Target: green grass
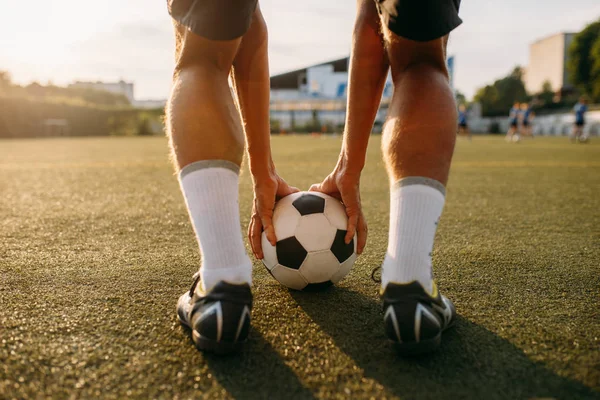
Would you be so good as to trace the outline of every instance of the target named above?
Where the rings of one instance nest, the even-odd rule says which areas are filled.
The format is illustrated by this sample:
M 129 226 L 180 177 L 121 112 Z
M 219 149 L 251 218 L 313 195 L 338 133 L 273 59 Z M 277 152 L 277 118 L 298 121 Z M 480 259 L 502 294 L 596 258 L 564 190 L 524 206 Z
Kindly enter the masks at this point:
M 188 289 L 199 262 L 197 247 L 167 154 L 166 140 L 159 138 L 97 138 L 0 141 L 0 399 L 11 398 L 265 398 L 523 399 L 528 398 L 586 399 L 600 397 L 600 139 L 588 145 L 572 145 L 564 138 L 538 138 L 511 146 L 498 137 L 476 137 L 472 143 L 459 140 L 434 253 L 435 271 L 440 289 L 455 302 L 460 316 L 455 328 L 445 334 L 441 352 L 421 359 L 401 359 L 384 339 L 377 284 L 370 280 L 370 271 L 381 263 L 387 243 L 388 184 L 379 155 L 379 137 L 373 137 L 362 184 L 364 207 L 371 231 L 367 248 L 349 276 L 335 288 L 323 293 L 295 293 L 281 287 L 255 262 L 255 303 L 253 329 L 246 352 L 236 357 L 220 358 L 199 353 L 176 319 L 175 304 L 179 295 Z M 323 178 L 334 165 L 340 141 L 332 138 L 274 137 L 273 144 L 278 170 L 289 182 L 302 188 Z M 243 171 L 240 200 L 244 230 L 248 222 L 252 194 L 248 171 Z

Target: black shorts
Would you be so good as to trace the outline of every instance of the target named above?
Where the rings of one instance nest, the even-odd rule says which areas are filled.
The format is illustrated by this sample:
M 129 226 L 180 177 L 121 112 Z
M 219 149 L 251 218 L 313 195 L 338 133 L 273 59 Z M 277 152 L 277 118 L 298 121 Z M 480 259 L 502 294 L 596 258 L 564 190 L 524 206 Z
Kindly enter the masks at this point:
M 576 121 L 575 124 L 578 127 L 583 127 L 585 125 L 585 121 Z
M 466 123 L 459 123 L 459 127 L 462 128 L 466 129 L 468 126 Z
M 510 126 L 515 128 L 518 127 L 518 121 L 514 120 L 511 120 L 510 122 Z
M 257 0 L 167 0 L 169 13 L 174 20 L 196 34 L 205 38 L 212 40 L 232 40 L 243 36 L 249 28 L 252 21 L 253 14 L 257 4 Z
M 522 123 L 524 127 L 528 127 L 529 126 L 529 122 L 527 120 L 523 120 L 523 123 Z
M 382 17 L 383 22 L 391 31 L 397 35 L 410 40 L 423 42 L 440 38 L 446 35 L 462 23 L 458 15 L 459 8 L 461 0 L 374 0 L 377 4 L 378 11 Z

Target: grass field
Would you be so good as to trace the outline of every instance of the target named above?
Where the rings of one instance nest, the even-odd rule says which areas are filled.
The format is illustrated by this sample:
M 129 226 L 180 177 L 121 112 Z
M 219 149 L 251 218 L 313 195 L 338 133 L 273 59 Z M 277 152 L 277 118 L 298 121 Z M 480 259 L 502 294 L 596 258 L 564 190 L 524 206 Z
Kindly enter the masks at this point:
M 444 214 L 439 227 L 434 254 L 435 271 L 440 289 L 455 302 L 460 316 L 455 328 L 445 334 L 441 352 L 421 359 L 400 359 L 384 338 L 377 284 L 370 280 L 370 271 L 381 263 L 387 243 L 388 184 L 379 155 L 379 137 L 372 138 L 368 163 L 363 175 L 362 195 L 370 232 L 367 248 L 349 276 L 337 287 L 323 293 L 293 293 L 279 286 L 256 261 L 253 331 L 246 352 L 236 357 L 221 358 L 200 354 L 176 319 L 175 300 L 188 289 L 199 262 L 196 243 L 168 157 L 164 138 L 103 138 L 0 141 L 0 399 L 22 398 L 283 398 L 518 399 L 535 398 L 600 399 L 600 139 L 586 145 L 572 145 L 564 138 L 538 138 L 511 146 L 498 137 L 476 137 L 472 143 L 458 140 Z M 275 137 L 273 143 L 278 170 L 289 182 L 303 189 L 323 178 L 334 165 L 340 142 L 339 138 Z M 249 174 L 243 171 L 240 200 L 244 230 L 247 226 L 252 196 Z

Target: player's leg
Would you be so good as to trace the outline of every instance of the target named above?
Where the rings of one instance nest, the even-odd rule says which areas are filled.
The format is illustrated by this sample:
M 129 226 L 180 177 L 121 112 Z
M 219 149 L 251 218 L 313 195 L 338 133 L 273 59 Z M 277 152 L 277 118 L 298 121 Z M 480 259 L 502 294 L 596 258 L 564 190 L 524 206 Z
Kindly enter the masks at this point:
M 472 137 L 471 133 L 467 124 L 463 124 L 459 126 L 459 135 L 467 137 L 470 142 L 472 138 Z
M 382 3 L 385 40 L 394 83 L 394 93 L 390 104 L 382 140 L 382 149 L 391 185 L 389 240 L 382 272 L 382 284 L 387 335 L 405 352 L 424 352 L 437 348 L 443 330 L 453 322 L 455 311 L 451 302 L 439 294 L 432 277 L 432 249 L 437 226 L 445 201 L 445 192 L 456 136 L 457 111 L 453 92 L 450 86 L 446 66 L 446 53 L 447 33 L 458 24 L 458 4 L 452 1 L 396 1 Z M 389 22 L 385 12 L 385 6 L 394 6 L 401 26 Z M 414 30 L 415 36 L 404 29 L 407 25 Z
M 513 143 L 514 141 L 515 143 L 520 141 L 522 130 L 522 124 L 518 122 L 517 121 L 512 139 Z
M 422 216 L 409 211 L 406 215 L 394 215 L 398 210 L 392 210 L 393 223 L 390 232 L 390 244 L 387 263 L 407 264 L 401 267 L 384 269 L 384 285 L 387 280 L 404 281 L 419 280 L 428 291 L 432 288 L 429 254 L 431 250 L 435 228 L 443 206 L 443 201 L 455 140 L 454 134 L 456 114 L 453 92 L 449 85 L 445 62 L 444 42 L 442 38 L 423 43 L 412 41 L 390 34 L 388 38 L 388 53 L 394 81 L 394 94 L 391 101 L 382 139 L 383 153 L 393 190 L 397 190 L 400 194 L 407 190 L 421 190 L 431 197 L 432 210 L 423 210 Z M 410 239 L 402 238 L 402 229 L 398 230 L 399 225 L 414 218 L 415 228 L 427 227 L 430 232 L 421 232 Z M 393 198 L 392 208 L 396 205 Z
M 579 132 L 580 128 L 578 124 L 576 122 L 573 126 L 572 133 L 570 138 L 571 142 L 576 142 L 579 136 Z
M 231 94 L 228 78 L 243 35 L 251 21 L 256 1 L 228 0 L 224 3 L 171 0 L 170 12 L 175 22 L 176 46 L 176 63 L 172 91 L 167 108 L 167 125 L 173 157 L 181 187 L 201 252 L 202 265 L 191 290 L 179 299 L 178 312 L 180 320 L 191 328 L 196 345 L 202 349 L 226 352 L 238 349 L 248 334 L 252 301 L 250 289 L 252 264 L 246 253 L 240 223 L 238 200 L 238 177 L 244 149 L 244 136 L 238 112 Z
M 512 140 L 512 138 L 515 132 L 515 128 L 513 124 L 511 122 L 510 125 L 506 135 L 505 138 L 507 142 L 511 142 Z
M 587 132 L 586 134 L 585 125 L 583 124 L 581 124 L 580 129 L 579 142 L 582 143 L 587 143 L 589 139 Z

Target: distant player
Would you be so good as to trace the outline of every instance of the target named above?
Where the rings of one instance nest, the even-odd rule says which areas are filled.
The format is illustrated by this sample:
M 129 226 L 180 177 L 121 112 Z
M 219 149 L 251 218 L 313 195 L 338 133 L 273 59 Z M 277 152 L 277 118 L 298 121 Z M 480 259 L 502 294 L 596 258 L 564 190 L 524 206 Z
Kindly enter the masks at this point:
M 519 120 L 521 115 L 520 110 L 520 102 L 515 102 L 510 110 L 509 115 L 509 129 L 506 136 L 506 141 L 511 142 L 517 142 L 520 140 L 519 133 Z
M 575 113 L 575 122 L 573 128 L 573 132 L 571 138 L 572 142 L 578 141 L 582 143 L 587 142 L 588 138 L 584 133 L 585 119 L 585 114 L 588 108 L 586 99 L 583 97 L 581 97 L 578 102 L 573 109 Z
M 467 136 L 470 141 L 472 137 L 472 136 L 469 129 L 467 119 L 467 115 L 466 108 L 464 104 L 459 105 L 458 122 L 458 134 L 462 136 Z
M 524 137 L 529 137 L 534 138 L 533 133 L 532 124 L 535 114 L 531 109 L 528 103 L 521 103 L 521 132 Z

